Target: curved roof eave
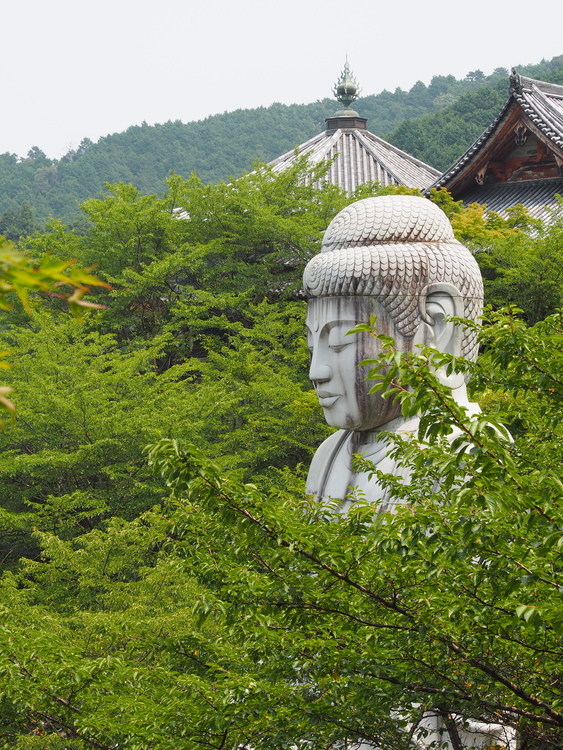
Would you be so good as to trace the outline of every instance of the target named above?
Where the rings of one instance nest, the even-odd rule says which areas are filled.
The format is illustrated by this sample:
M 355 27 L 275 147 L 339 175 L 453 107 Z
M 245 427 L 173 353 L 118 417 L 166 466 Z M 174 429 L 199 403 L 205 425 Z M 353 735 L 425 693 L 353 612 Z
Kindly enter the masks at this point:
M 509 110 L 514 102 L 512 93 L 498 115 L 493 121 L 455 163 L 438 178 L 427 190 L 428 191 L 433 188 L 447 187 L 450 182 L 468 167 L 477 153 L 490 141 L 498 127 L 504 120 L 507 115 Z
M 428 189 L 448 186 L 469 167 L 478 153 L 486 147 L 513 108 L 518 106 L 531 123 L 532 129 L 549 141 L 551 145 L 563 152 L 563 86 L 537 80 L 520 75 L 513 69 L 510 79 L 510 90 L 509 97 L 499 114 L 488 127 L 460 158 L 437 180 Z

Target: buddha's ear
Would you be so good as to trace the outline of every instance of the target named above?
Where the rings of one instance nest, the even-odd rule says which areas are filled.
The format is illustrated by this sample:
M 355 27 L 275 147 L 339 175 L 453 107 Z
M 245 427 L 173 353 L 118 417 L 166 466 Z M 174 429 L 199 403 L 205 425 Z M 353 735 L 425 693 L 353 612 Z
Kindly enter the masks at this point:
M 458 289 L 452 284 L 442 282 L 429 285 L 425 288 L 419 298 L 419 309 L 422 321 L 415 338 L 415 343 L 425 345 L 455 356 L 459 356 L 461 351 L 462 328 L 449 319 L 455 316 L 463 316 L 463 298 Z

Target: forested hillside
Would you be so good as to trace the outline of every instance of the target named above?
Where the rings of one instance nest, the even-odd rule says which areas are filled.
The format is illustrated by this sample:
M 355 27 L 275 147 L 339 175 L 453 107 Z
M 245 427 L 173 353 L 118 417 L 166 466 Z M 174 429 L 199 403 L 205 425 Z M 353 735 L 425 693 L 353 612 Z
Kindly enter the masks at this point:
M 484 82 L 479 89 L 467 92 L 449 106 L 435 113 L 404 121 L 401 125 L 387 135 L 388 140 L 402 149 L 431 164 L 442 171 L 446 170 L 490 123 L 498 113 L 506 100 L 507 91 L 506 78 L 501 77 L 496 81 Z M 522 74 L 563 85 L 563 55 L 547 63 L 517 69 Z
M 290 105 L 274 104 L 269 107 L 214 115 L 202 121 L 185 124 L 179 121 L 150 126 L 146 124 L 130 127 L 126 132 L 109 135 L 94 143 L 87 139 L 59 160 L 48 159 L 39 147 L 35 147 L 22 159 L 7 153 L 0 155 L 0 231 L 11 238 L 27 234 L 51 215 L 84 229 L 84 219 L 78 208 L 79 203 L 100 193 L 104 182 L 124 182 L 133 184 L 145 194 L 162 194 L 170 170 L 187 178 L 194 171 L 204 183 L 225 180 L 251 169 L 254 160 L 269 161 L 323 130 L 325 118 L 333 114 L 337 106 L 335 100 L 325 99 L 308 105 Z M 428 86 L 419 81 L 408 92 L 398 89 L 364 97 L 357 102 L 358 112 L 367 118 L 370 130 L 436 167 L 444 169 L 476 138 L 497 112 L 507 96 L 508 71 L 499 69 L 487 77 L 479 70 L 470 72 L 462 81 L 450 76 L 435 76 Z M 562 81 L 563 55 L 538 65 L 518 67 L 524 74 L 555 81 Z

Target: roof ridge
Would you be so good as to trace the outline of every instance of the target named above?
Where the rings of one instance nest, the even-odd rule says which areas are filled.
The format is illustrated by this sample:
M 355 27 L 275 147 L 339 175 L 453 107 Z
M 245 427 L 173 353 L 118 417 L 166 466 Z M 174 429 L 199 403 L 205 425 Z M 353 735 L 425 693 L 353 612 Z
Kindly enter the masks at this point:
M 539 80 L 517 73 L 515 68 L 513 68 L 509 79 L 510 81 L 510 92 L 521 93 L 525 90 L 531 90 L 534 86 L 539 89 L 542 93 L 552 93 L 553 95 L 563 97 L 563 85 Z
M 471 145 L 425 192 L 433 188 L 438 188 L 447 184 L 462 171 L 475 155 L 488 143 L 514 103 L 520 107 L 523 113 L 536 128 L 556 147 L 563 149 L 563 110 L 559 103 L 559 98 L 563 103 L 563 86 L 542 81 L 521 75 L 513 68 L 510 77 L 509 95 L 508 99 L 495 119 Z
M 326 180 L 338 184 L 349 192 L 367 181 L 378 181 L 384 186 L 395 183 L 423 189 L 439 175 L 439 171 L 367 130 L 356 128 L 338 128 L 333 131 L 328 129 L 297 147 L 297 153 L 301 155 L 306 154 L 313 165 L 325 159 L 333 159 L 338 153 L 338 158 L 329 169 Z M 284 170 L 293 160 L 296 150 L 294 149 L 269 162 L 269 166 L 276 171 Z

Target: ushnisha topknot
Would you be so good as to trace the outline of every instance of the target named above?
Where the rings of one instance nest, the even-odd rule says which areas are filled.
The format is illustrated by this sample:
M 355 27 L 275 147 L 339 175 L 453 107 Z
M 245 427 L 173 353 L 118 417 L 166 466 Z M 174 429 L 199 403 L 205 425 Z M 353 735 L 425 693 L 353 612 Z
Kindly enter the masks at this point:
M 434 204 L 425 198 L 414 196 L 391 195 L 364 199 L 356 202 L 339 212 L 330 224 L 324 235 L 321 252 L 328 252 L 347 247 L 369 246 L 379 244 L 425 242 L 447 242 L 455 240 L 451 225 L 445 213 Z
M 450 284 L 457 288 L 463 300 L 465 318 L 477 321 L 481 313 L 483 302 L 483 286 L 479 268 L 471 252 L 455 239 L 449 220 L 440 208 L 426 198 L 404 195 L 391 195 L 363 199 L 348 206 L 335 217 L 325 232 L 321 252 L 306 265 L 303 282 L 307 297 L 343 296 L 373 296 L 386 308 L 399 332 L 407 338 L 413 337 L 420 323 L 419 297 L 425 294 L 428 285 L 441 282 Z M 462 343 L 462 355 L 473 360 L 477 353 L 476 332 L 465 331 Z

